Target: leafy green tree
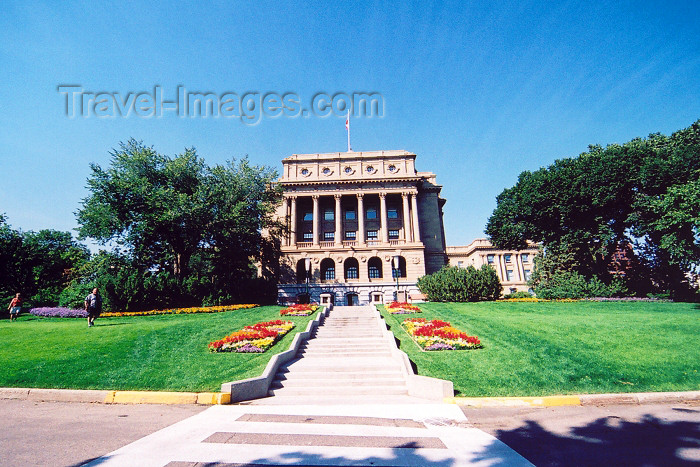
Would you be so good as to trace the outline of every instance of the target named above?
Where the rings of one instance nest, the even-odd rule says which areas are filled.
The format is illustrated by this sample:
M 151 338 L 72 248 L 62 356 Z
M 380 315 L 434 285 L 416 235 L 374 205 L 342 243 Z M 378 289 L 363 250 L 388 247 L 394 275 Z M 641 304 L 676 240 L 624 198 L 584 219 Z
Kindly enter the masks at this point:
M 22 232 L 14 230 L 8 225 L 5 216 L 0 216 L 0 293 L 4 300 L 18 292 L 33 306 L 54 305 L 58 303 L 60 293 L 80 266 L 89 258 L 89 252 L 85 246 L 78 243 L 73 239 L 70 233 L 53 230 L 42 230 L 38 232 Z
M 271 185 L 278 175 L 273 169 L 251 165 L 247 160 L 209 167 L 192 148 L 172 158 L 157 153 L 154 149 L 132 139 L 112 152 L 110 167 L 105 169 L 96 164 L 91 165 L 92 173 L 88 180 L 89 196 L 83 200 L 77 215 L 81 238 L 92 237 L 103 245 L 114 244 L 116 257 L 127 257 L 129 266 L 121 266 L 115 283 L 130 289 L 141 281 L 147 289 L 141 293 L 151 295 L 156 293 L 162 297 L 162 304 L 200 304 L 205 297 L 224 296 L 233 302 L 242 295 L 240 287 L 255 276 L 254 261 L 260 261 L 265 242 L 262 231 L 272 227 L 272 215 L 281 195 L 279 189 Z M 121 306 L 134 307 L 122 301 Z
M 497 247 L 522 250 L 529 241 L 539 242 L 551 253 L 550 260 L 540 263 L 534 282 L 556 276 L 573 278 L 572 271 L 589 281 L 594 278 L 609 286 L 617 275 L 611 273 L 610 265 L 614 253 L 626 245 L 633 245 L 638 258 L 636 271 L 627 271 L 628 283 L 637 294 L 644 294 L 648 289 L 667 290 L 679 298 L 687 289 L 686 273 L 700 267 L 700 252 L 697 193 L 700 176 L 700 120 L 689 127 L 670 136 L 654 134 L 645 139 L 638 138 L 622 145 L 590 146 L 588 151 L 575 158 L 558 160 L 548 167 L 521 173 L 515 186 L 504 190 L 497 198 L 497 206 L 487 224 L 486 232 Z

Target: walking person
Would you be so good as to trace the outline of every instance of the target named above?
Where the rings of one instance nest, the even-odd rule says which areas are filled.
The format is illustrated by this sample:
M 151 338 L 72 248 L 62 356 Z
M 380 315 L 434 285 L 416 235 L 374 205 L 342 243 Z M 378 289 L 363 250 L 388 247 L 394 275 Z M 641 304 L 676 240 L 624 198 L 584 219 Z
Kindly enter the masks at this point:
M 21 294 L 17 293 L 10 303 L 8 309 L 10 312 L 10 321 L 16 320 L 21 310 L 22 301 Z
M 102 299 L 99 293 L 98 288 L 94 288 L 90 294 L 86 297 L 85 302 L 85 310 L 87 311 L 88 315 L 87 319 L 88 323 L 88 327 L 94 326 L 94 322 L 95 318 L 99 316 L 101 312 L 102 308 Z

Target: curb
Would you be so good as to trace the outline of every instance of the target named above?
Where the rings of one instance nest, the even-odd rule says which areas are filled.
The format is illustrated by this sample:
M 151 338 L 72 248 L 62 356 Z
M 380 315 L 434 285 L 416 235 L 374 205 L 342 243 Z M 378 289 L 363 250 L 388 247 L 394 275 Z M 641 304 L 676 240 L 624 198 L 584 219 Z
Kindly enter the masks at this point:
M 0 388 L 0 399 L 15 399 L 33 401 L 66 402 L 100 403 L 111 404 L 182 404 L 221 405 L 230 404 L 230 394 L 224 393 L 202 392 L 203 393 L 187 392 L 132 391 L 88 390 L 53 389 L 17 388 Z
M 675 403 L 695 401 L 700 401 L 700 391 L 686 391 L 684 392 L 624 393 L 620 394 L 593 394 L 529 397 L 453 397 L 443 399 L 445 403 L 476 408 L 493 407 L 548 407 L 571 406 L 631 405 L 638 405 L 650 403 Z

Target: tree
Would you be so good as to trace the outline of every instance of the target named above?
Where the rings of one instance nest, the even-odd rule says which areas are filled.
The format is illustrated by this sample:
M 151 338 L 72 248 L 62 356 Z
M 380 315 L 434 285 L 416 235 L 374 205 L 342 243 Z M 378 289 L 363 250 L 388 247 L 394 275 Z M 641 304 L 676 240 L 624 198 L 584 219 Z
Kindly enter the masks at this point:
M 629 277 L 648 278 L 644 281 L 636 280 L 633 290 L 640 294 L 651 288 L 666 290 L 678 295 L 687 290 L 686 273 L 700 266 L 700 226 L 698 222 L 698 181 L 700 177 L 700 120 L 688 128 L 667 136 L 653 134 L 645 139 L 638 138 L 622 145 L 590 146 L 588 151 L 575 158 L 558 160 L 548 167 L 521 173 L 515 186 L 504 190 L 497 198 L 497 206 L 487 224 L 486 232 L 497 247 L 522 250 L 528 241 L 539 242 L 556 258 L 565 252 L 566 267 L 561 267 L 555 260 L 541 264 L 539 273 L 543 277 L 564 271 L 577 273 L 587 280 L 596 279 L 610 285 L 616 275 L 611 273 L 610 263 L 615 252 L 632 245 L 638 258 L 637 267 L 646 270 L 630 271 Z
M 72 275 L 89 257 L 89 252 L 85 246 L 75 242 L 70 233 L 51 230 L 42 230 L 38 232 L 22 232 L 13 230 L 7 222 L 5 216 L 0 216 L 0 295 L 5 299 L 19 292 L 34 306 L 54 305 L 58 303 L 60 293 L 70 280 Z
M 255 276 L 254 261 L 259 260 L 264 241 L 262 231 L 273 224 L 271 218 L 281 193 L 271 185 L 277 175 L 273 169 L 253 166 L 246 160 L 208 167 L 192 148 L 172 158 L 157 153 L 154 149 L 132 139 L 112 152 L 110 167 L 105 170 L 95 163 L 91 165 L 92 173 L 88 180 L 89 196 L 83 200 L 77 215 L 81 239 L 91 237 L 103 245 L 114 244 L 117 256 L 125 256 L 141 275 L 150 274 L 150 286 L 168 290 L 169 302 L 201 302 L 204 295 L 221 294 L 234 298 L 240 282 Z

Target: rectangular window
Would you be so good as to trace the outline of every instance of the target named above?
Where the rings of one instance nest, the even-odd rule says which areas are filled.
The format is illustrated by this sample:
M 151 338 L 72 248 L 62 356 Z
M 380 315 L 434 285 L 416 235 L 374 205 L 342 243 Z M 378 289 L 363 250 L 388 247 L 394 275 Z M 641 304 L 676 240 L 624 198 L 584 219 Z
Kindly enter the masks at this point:
M 347 268 L 346 273 L 346 279 L 357 279 L 358 277 L 358 268 L 354 266 L 352 266 Z
M 381 303 L 382 301 L 382 294 L 380 293 L 376 293 L 372 295 L 374 304 L 375 303 Z
M 388 218 L 391 219 L 398 219 L 398 212 L 397 208 L 388 208 L 387 215 Z
M 369 278 L 372 279 L 376 279 L 381 278 L 381 274 L 379 268 L 375 265 L 370 265 L 368 269 Z
M 335 278 L 335 270 L 334 266 L 329 266 L 324 272 L 324 280 L 334 280 Z
M 324 232 L 324 240 L 327 241 L 333 241 L 334 239 L 334 232 Z
M 366 218 L 369 219 L 377 219 L 377 209 L 374 207 L 369 207 L 368 209 L 367 207 Z
M 504 255 L 505 264 L 506 263 L 511 263 L 511 256 L 513 255 L 509 254 L 508 254 Z
M 303 240 L 306 241 L 310 242 L 313 241 L 313 233 L 311 232 L 305 232 L 303 235 Z
M 356 231 L 346 231 L 345 234 L 345 239 L 348 240 L 355 240 L 356 238 Z
M 526 281 L 529 281 L 531 277 L 531 270 L 527 269 L 524 269 L 524 276 Z
M 303 221 L 312 221 L 313 219 L 313 213 L 311 212 L 305 212 L 303 215 Z
M 513 281 L 513 270 L 506 270 L 506 280 L 509 281 Z
M 325 209 L 324 212 L 324 220 L 329 221 L 335 220 L 334 219 L 334 210 L 332 209 Z
M 464 262 L 462 261 L 458 261 L 457 267 L 458 266 L 459 268 L 463 268 L 464 266 Z
M 356 211 L 352 210 L 346 210 L 345 213 L 345 219 L 348 220 L 355 220 L 356 218 Z
M 389 239 L 398 239 L 399 237 L 399 231 L 397 230 L 389 230 L 388 233 Z
M 490 254 L 488 255 L 487 256 L 487 263 L 490 264 L 494 264 L 495 256 L 496 255 Z
M 378 231 L 376 230 L 368 230 L 367 232 L 367 236 L 368 240 L 376 240 L 378 237 Z
M 523 263 L 525 263 L 529 262 L 529 254 L 521 254 L 521 259 Z

